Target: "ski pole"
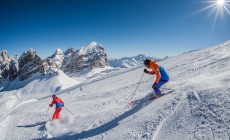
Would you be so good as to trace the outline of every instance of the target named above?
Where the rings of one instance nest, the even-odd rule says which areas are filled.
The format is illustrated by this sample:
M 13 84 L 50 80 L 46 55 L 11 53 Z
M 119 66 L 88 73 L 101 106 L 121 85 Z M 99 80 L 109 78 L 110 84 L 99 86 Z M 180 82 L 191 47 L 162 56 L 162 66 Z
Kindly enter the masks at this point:
M 133 94 L 131 98 L 131 101 L 134 96 L 141 82 L 144 75 L 144 73 L 143 73 L 141 78 Z
M 74 112 L 73 114 L 69 109 L 64 106 L 70 113 L 74 116 Z
M 46 116 L 48 115 L 48 110 L 49 112 L 50 106 L 47 111 Z

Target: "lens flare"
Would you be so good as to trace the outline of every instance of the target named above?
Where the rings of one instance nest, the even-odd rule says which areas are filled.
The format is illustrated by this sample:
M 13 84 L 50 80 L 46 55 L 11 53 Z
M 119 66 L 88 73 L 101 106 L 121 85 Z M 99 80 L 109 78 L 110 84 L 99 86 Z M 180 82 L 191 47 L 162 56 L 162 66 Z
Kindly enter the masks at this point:
M 225 0 L 217 0 L 217 4 L 220 6 L 223 6 L 225 4 Z
M 230 0 L 207 0 L 204 2 L 209 4 L 208 5 L 200 10 L 195 12 L 196 13 L 198 13 L 206 11 L 210 10 L 209 11 L 208 17 L 212 16 L 213 15 L 214 15 L 213 28 L 214 28 L 216 22 L 218 17 L 222 17 L 220 18 L 224 19 L 226 15 L 227 16 L 229 17 L 230 15 Z

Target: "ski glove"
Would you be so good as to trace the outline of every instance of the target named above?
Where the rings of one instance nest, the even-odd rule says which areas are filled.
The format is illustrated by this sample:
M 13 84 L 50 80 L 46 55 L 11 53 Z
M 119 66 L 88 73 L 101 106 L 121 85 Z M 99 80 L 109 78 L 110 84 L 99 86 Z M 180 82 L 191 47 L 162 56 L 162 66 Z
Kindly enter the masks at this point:
M 155 82 L 152 87 L 152 88 L 156 88 L 157 87 L 157 83 Z
M 53 105 L 49 104 L 50 107 L 53 107 L 51 106 Z
M 145 68 L 144 71 L 145 73 L 149 73 L 148 72 Z

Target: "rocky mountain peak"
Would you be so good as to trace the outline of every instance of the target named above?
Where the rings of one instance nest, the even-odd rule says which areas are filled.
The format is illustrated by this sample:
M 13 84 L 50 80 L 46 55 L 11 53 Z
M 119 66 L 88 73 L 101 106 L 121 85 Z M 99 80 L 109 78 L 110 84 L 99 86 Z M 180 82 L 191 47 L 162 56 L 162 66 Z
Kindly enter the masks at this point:
M 108 65 L 107 58 L 107 56 L 102 45 L 97 43 L 98 42 L 91 42 L 90 44 L 78 50 L 74 48 L 70 48 L 63 52 L 60 48 L 56 49 L 55 53 L 49 57 L 43 60 L 38 56 L 36 51 L 32 49 L 29 50 L 24 52 L 19 58 L 16 54 L 14 58 L 9 57 L 8 52 L 5 50 L 1 52 L 0 53 L 0 69 L 1 75 L 3 80 L 7 78 L 8 77 L 12 81 L 18 77 L 19 77 L 19 80 L 24 80 L 28 78 L 37 73 L 41 73 L 44 74 L 48 72 L 51 73 L 56 72 L 60 69 L 68 73 L 72 73 L 84 70 L 85 68 L 90 69 L 100 67 L 104 67 Z
M 41 68 L 42 60 L 33 49 L 29 49 L 31 50 L 24 52 L 21 56 L 19 60 L 19 76 L 20 80 L 23 80 L 28 78 L 33 75 L 33 74 L 41 71 Z
M 68 55 L 64 61 L 65 62 L 62 66 L 61 68 L 64 72 L 71 73 L 81 71 L 87 68 L 92 69 L 90 68 L 104 67 L 108 65 L 107 56 L 105 52 L 104 53 L 104 48 L 99 44 L 96 42 L 91 42 L 90 44 L 84 47 L 83 47 L 79 50 L 73 50 L 70 57 Z
M 4 61 L 9 59 L 9 56 L 7 51 L 6 50 L 2 50 L 4 51 L 0 52 L 0 61 Z

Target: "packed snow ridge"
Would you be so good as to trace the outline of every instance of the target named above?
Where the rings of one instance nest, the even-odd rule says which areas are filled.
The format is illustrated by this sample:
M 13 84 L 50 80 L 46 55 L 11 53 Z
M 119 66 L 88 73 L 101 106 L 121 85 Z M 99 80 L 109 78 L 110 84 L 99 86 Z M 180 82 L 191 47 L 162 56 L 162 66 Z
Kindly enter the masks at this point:
M 87 74 L 80 75 L 78 78 L 86 78 L 85 82 L 71 81 L 70 77 L 60 71 L 59 75 L 45 75 L 41 78 L 38 74 L 29 79 L 21 89 L 5 91 L 0 93 L 0 139 L 64 139 L 68 140 L 72 139 L 95 140 L 104 139 L 115 140 L 119 139 L 157 140 L 214 140 L 218 139 L 223 140 L 230 140 L 230 120 L 229 116 L 230 112 L 230 88 L 229 84 L 230 80 L 230 41 L 227 42 L 208 48 L 189 52 L 163 60 L 159 62 L 170 74 L 170 82 L 162 87 L 162 92 L 174 91 L 154 100 L 149 101 L 147 97 L 153 94 L 151 87 L 155 79 L 155 75 L 146 75 L 140 80 L 143 74 L 143 66 L 132 67 L 128 69 L 118 69 L 115 71 L 104 71 L 104 75 L 97 75 L 102 78 L 95 80 L 91 80 L 92 77 L 86 77 Z M 65 106 L 61 112 L 61 119 L 56 121 L 50 121 L 55 108 L 49 108 L 52 94 L 55 94 L 65 102 Z M 140 99 L 142 100 L 134 105 L 130 105 L 129 102 L 136 88 L 138 88 L 132 99 Z

